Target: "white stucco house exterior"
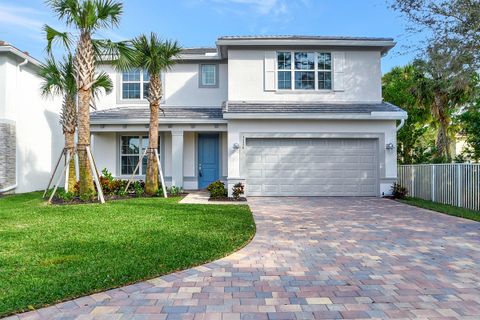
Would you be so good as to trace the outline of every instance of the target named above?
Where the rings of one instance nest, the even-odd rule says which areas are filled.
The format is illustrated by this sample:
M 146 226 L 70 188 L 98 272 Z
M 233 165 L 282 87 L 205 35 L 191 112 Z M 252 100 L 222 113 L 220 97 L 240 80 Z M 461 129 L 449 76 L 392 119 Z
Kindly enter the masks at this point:
M 39 190 L 45 187 L 52 170 L 52 163 L 56 161 L 64 145 L 64 140 L 59 120 L 59 115 L 61 107 L 61 100 L 43 98 L 40 93 L 41 79 L 36 75 L 41 62 L 28 54 L 5 42 L 0 41 L 0 194 L 15 192 L 19 193 Z
M 218 38 L 216 47 L 185 49 L 176 66 L 162 74 L 164 95 L 162 105 L 164 112 L 160 114 L 160 138 L 159 149 L 167 183 L 189 189 L 201 189 L 217 179 L 225 181 L 230 189 L 237 182 L 245 183 L 247 196 L 381 196 L 388 193 L 397 176 L 396 141 L 397 121 L 407 119 L 407 113 L 393 105 L 383 102 L 381 88 L 381 59 L 395 44 L 391 38 L 370 38 L 303 36 L 232 36 Z M 149 77 L 142 69 L 122 73 L 116 72 L 110 63 L 105 62 L 99 68 L 109 74 L 115 84 L 114 92 L 99 99 L 96 111 L 91 113 L 92 147 L 98 168 L 106 168 L 116 176 L 126 178 L 131 175 L 147 143 L 149 108 L 144 96 Z M 135 178 L 142 179 L 144 167 Z
M 390 193 L 390 187 L 397 177 L 396 136 L 398 121 L 406 119 L 408 114 L 396 106 L 383 102 L 381 90 L 381 60 L 396 43 L 389 38 L 326 37 L 320 36 L 229 36 L 218 38 L 214 48 L 185 48 L 176 66 L 162 74 L 164 96 L 161 107 L 159 133 L 159 152 L 167 184 L 182 187 L 187 190 L 202 189 L 219 179 L 227 183 L 229 192 L 237 181 L 245 184 L 247 196 L 382 196 Z M 0 41 L 0 192 L 27 192 L 44 188 L 64 144 L 59 118 L 61 99 L 44 99 L 40 93 L 41 79 L 35 74 L 41 62 L 9 44 Z M 142 69 L 122 73 L 115 70 L 110 62 L 106 61 L 98 66 L 99 70 L 107 72 L 114 83 L 114 90 L 96 101 L 97 110 L 91 113 L 92 150 L 99 170 L 106 168 L 116 177 L 126 178 L 130 177 L 148 141 L 149 108 L 143 92 L 148 88 L 149 76 Z M 144 164 L 135 178 L 144 179 Z

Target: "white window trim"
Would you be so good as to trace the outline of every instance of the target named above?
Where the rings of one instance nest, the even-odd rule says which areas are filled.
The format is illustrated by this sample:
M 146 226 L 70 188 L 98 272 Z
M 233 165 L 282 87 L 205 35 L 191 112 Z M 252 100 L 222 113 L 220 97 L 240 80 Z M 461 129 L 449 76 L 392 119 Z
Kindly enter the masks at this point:
M 144 150 L 142 150 L 143 144 L 143 137 L 148 137 L 148 132 L 144 134 L 140 133 L 128 133 L 122 134 L 118 136 L 119 146 L 118 156 L 119 162 L 118 169 L 120 177 L 129 177 L 133 175 L 130 173 L 122 173 L 122 157 L 134 156 L 138 156 L 139 162 Z M 140 147 L 139 154 L 122 154 L 122 137 L 139 137 L 139 143 Z M 140 165 L 139 169 L 134 176 L 138 178 L 141 177 L 145 177 L 146 173 L 142 172 L 142 165 Z M 160 153 L 161 140 L 161 136 L 159 133 L 158 140 L 158 152 Z M 147 147 L 148 149 L 148 144 Z
M 140 70 L 140 81 L 124 81 L 123 78 L 123 72 L 120 72 L 120 88 L 119 93 L 120 101 L 125 102 L 137 102 L 142 101 L 140 102 L 145 102 L 148 100 L 144 96 L 143 88 L 145 83 L 150 83 L 150 81 L 144 81 L 144 74 L 145 70 Z M 123 95 L 123 86 L 126 82 L 126 84 L 133 83 L 140 83 L 140 99 L 134 98 L 124 98 Z
M 277 50 L 275 57 L 275 63 L 276 81 L 275 86 L 278 92 L 300 92 L 304 93 L 313 92 L 330 92 L 334 91 L 334 70 L 333 53 L 329 51 L 323 51 L 301 50 Z M 295 89 L 295 71 L 301 71 L 314 72 L 314 89 Z M 299 52 L 314 53 L 314 69 L 308 70 L 299 70 L 295 69 L 295 52 Z M 282 89 L 278 88 L 278 73 L 282 71 L 290 71 L 291 75 L 291 89 Z M 331 89 L 318 89 L 318 72 L 331 72 Z M 278 52 L 287 52 L 291 54 L 291 62 L 290 69 L 278 69 Z M 318 69 L 318 56 L 323 53 L 326 53 L 330 54 L 331 60 L 331 69 Z
M 198 78 L 198 82 L 199 88 L 218 88 L 219 86 L 219 64 L 213 63 L 202 63 L 200 64 L 199 65 Z M 214 75 L 215 79 L 215 83 L 211 85 L 206 85 L 202 83 L 202 66 L 204 66 L 205 65 L 210 65 L 214 66 L 215 73 Z

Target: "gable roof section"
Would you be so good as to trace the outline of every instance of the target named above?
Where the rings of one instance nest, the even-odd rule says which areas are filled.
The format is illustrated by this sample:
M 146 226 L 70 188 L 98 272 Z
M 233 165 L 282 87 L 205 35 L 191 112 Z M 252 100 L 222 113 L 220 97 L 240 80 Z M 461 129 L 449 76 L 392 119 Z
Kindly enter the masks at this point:
M 383 56 L 396 44 L 392 38 L 374 37 L 360 37 L 338 36 L 321 36 L 299 35 L 277 35 L 271 36 L 252 35 L 248 36 L 221 36 L 216 42 L 222 55 L 225 55 L 229 46 L 236 47 L 241 47 L 245 46 L 252 47 L 310 47 L 322 46 L 324 47 L 365 48 L 370 48 L 379 49 Z
M 37 67 L 41 66 L 41 62 L 31 56 L 26 52 L 21 51 L 21 50 L 14 46 L 6 42 L 0 40 L 0 54 L 2 53 L 6 53 L 11 54 L 24 60 L 26 60 L 33 65 Z
M 224 118 L 227 119 L 373 119 L 407 119 L 407 113 L 400 108 L 387 102 L 377 103 L 337 104 L 327 103 L 307 103 L 303 102 L 287 103 L 277 102 L 279 103 L 265 103 L 229 102 L 224 105 Z
M 222 109 L 218 107 L 188 107 L 163 107 L 164 112 L 159 111 L 159 121 L 166 123 L 223 123 Z M 125 106 L 91 112 L 90 116 L 91 124 L 148 124 L 149 122 L 150 110 L 148 106 Z

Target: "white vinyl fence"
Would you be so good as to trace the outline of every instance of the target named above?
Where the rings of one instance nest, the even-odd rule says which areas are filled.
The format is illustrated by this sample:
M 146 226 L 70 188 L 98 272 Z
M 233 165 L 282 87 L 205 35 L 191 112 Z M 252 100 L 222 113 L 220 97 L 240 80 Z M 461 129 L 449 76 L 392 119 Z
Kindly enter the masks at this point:
M 409 192 L 409 196 L 475 210 L 480 210 L 480 164 L 421 164 L 417 165 L 398 165 L 398 183 L 407 188 Z

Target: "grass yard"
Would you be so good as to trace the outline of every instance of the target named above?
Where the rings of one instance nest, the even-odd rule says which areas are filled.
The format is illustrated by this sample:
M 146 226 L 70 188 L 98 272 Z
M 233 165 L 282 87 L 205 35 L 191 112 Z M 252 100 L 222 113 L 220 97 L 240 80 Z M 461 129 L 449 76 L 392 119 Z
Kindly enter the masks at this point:
M 41 192 L 31 193 L 0 198 L 0 317 L 87 294 L 158 276 L 220 258 L 229 254 L 248 243 L 255 233 L 254 221 L 248 206 L 226 205 L 194 205 L 178 204 L 179 198 L 149 198 L 112 201 L 104 205 L 94 204 L 55 206 L 45 204 L 41 199 Z
M 399 200 L 400 202 L 419 207 L 439 212 L 454 216 L 461 217 L 472 220 L 476 221 L 480 221 L 480 212 L 468 209 L 453 206 L 434 202 L 426 200 L 415 198 L 408 198 L 403 200 Z

